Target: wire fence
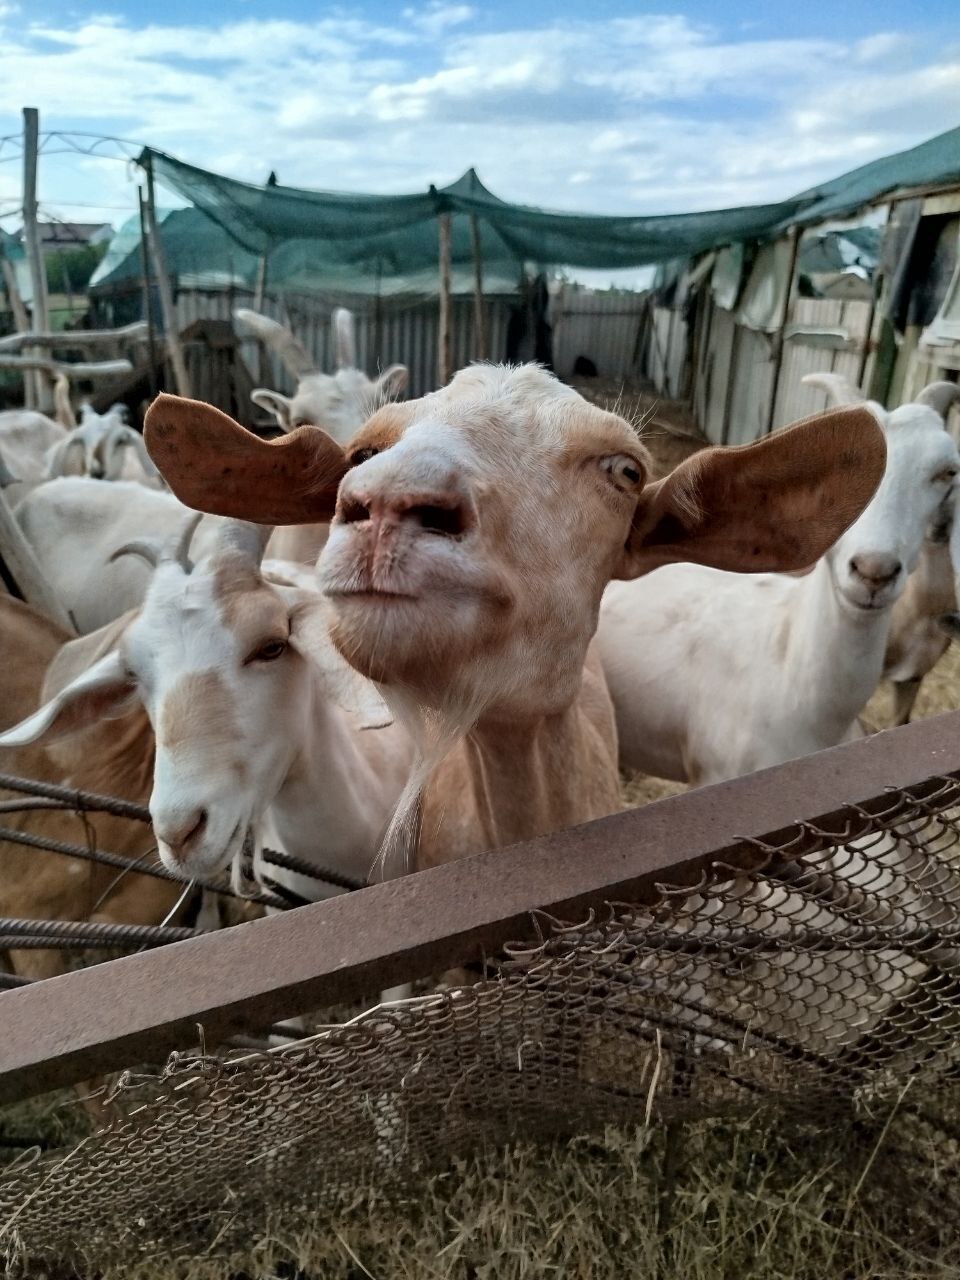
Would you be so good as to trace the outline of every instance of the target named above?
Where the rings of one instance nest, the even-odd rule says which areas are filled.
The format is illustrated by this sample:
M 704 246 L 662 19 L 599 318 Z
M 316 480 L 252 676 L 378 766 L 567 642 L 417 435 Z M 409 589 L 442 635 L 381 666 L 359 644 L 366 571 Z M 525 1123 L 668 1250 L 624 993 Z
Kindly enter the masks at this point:
M 687 1119 L 773 1107 L 807 1121 L 878 1110 L 911 1089 L 916 1097 L 955 1093 L 960 1054 L 960 779 L 947 773 L 848 806 L 840 822 L 805 818 L 771 839 L 745 838 L 719 853 L 697 884 L 668 888 L 644 905 L 612 901 L 571 923 L 541 912 L 529 917 L 528 936 L 489 958 L 480 981 L 453 983 L 411 1000 L 376 1008 L 279 1050 L 212 1055 L 200 1040 L 197 1052 L 172 1054 L 164 1069 L 126 1074 L 114 1091 L 125 1116 L 70 1151 L 23 1153 L 0 1179 L 0 1237 L 14 1259 L 66 1259 L 90 1267 L 180 1260 L 237 1248 L 253 1215 L 337 1205 L 374 1185 L 385 1195 L 409 1191 L 419 1177 L 482 1144 L 595 1130 L 609 1123 Z M 873 741 L 856 745 L 863 756 L 884 749 Z M 692 806 L 694 795 L 664 804 Z

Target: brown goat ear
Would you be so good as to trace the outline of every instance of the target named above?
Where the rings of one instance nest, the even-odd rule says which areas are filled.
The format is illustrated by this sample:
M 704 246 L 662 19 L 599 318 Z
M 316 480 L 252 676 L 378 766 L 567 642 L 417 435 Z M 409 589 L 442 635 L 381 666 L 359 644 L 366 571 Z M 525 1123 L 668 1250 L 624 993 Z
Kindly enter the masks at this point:
M 816 415 L 751 445 L 706 449 L 694 455 L 663 480 L 646 487 L 640 498 L 618 577 L 633 578 L 665 564 L 687 561 L 738 572 L 783 572 L 804 569 L 819 559 L 865 509 L 883 477 L 886 461 L 886 440 L 873 414 L 865 408 L 841 408 Z
M 163 393 L 154 400 L 144 418 L 144 436 L 150 456 L 176 497 L 191 509 L 263 524 L 284 525 L 328 521 L 334 513 L 338 485 L 347 468 L 343 449 L 327 433 L 316 427 L 303 427 L 274 441 L 265 441 L 243 428 L 227 415 L 209 404 Z

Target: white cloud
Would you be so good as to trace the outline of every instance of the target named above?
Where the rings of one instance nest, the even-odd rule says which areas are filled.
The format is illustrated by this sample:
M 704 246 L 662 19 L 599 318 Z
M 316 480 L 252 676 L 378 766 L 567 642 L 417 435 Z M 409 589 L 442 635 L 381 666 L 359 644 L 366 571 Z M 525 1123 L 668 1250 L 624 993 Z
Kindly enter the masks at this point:
M 926 48 L 920 38 L 887 31 L 867 32 L 855 42 L 829 38 L 762 40 L 750 29 L 730 39 L 681 15 L 547 21 L 518 30 L 493 30 L 480 8 L 440 0 L 403 10 L 393 25 L 365 20 L 360 9 L 310 22 L 243 17 L 218 23 L 142 23 L 100 13 L 56 25 L 13 21 L 0 0 L 5 75 L 0 81 L 0 134 L 19 131 L 22 104 L 40 106 L 42 127 L 117 134 L 154 144 L 196 164 L 258 182 L 273 168 L 285 184 L 347 190 L 412 191 L 452 180 L 473 163 L 491 188 L 505 198 L 552 207 L 611 212 L 662 212 L 768 201 L 781 198 L 887 152 L 907 147 L 960 120 L 960 51 Z M 41 199 L 64 216 L 81 216 L 80 205 L 100 205 L 114 220 L 137 207 L 132 180 L 122 163 L 49 155 L 41 163 Z M 17 190 L 18 168 L 0 164 L 0 211 Z
M 405 8 L 402 12 L 402 18 L 414 28 L 428 37 L 434 39 L 441 37 L 452 27 L 463 25 L 476 17 L 476 11 L 472 5 L 445 3 L 441 0 L 433 0 L 426 7 L 416 8 Z

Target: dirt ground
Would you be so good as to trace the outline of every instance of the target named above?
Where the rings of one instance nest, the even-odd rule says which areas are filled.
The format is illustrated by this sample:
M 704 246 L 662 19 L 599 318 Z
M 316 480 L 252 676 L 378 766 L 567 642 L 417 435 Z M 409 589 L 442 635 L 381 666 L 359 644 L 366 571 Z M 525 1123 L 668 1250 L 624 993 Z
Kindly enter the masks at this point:
M 571 384 L 586 398 L 604 408 L 617 412 L 638 426 L 643 441 L 653 456 L 659 478 L 708 443 L 699 433 L 691 414 L 684 404 L 658 397 L 647 385 L 622 385 L 619 380 L 582 378 L 571 380 Z M 912 716 L 915 720 L 960 709 L 960 645 L 954 643 L 924 681 Z M 623 778 L 624 807 L 636 807 L 686 790 L 686 785 L 639 774 Z M 880 685 L 864 711 L 865 722 L 879 729 L 890 727 L 892 710 L 892 693 L 889 684 L 885 682 Z

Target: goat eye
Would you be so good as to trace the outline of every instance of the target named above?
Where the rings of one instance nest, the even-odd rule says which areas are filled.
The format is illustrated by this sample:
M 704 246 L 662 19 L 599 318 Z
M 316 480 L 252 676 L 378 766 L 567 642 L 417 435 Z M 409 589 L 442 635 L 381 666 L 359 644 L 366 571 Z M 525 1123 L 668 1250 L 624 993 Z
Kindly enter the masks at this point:
M 956 468 L 949 467 L 936 474 L 933 478 L 933 483 L 951 483 L 957 476 L 958 472 Z
M 373 457 L 379 452 L 377 448 L 373 447 L 367 447 L 356 450 L 349 457 L 350 467 L 359 465 Z
M 287 641 L 276 639 L 263 644 L 253 652 L 247 660 L 247 663 L 256 662 L 271 662 L 281 657 L 286 651 L 288 647 Z
M 636 494 L 641 486 L 644 474 L 641 464 L 635 459 L 627 455 L 618 454 L 605 457 L 600 460 L 601 470 L 605 472 L 613 484 L 623 492 Z

